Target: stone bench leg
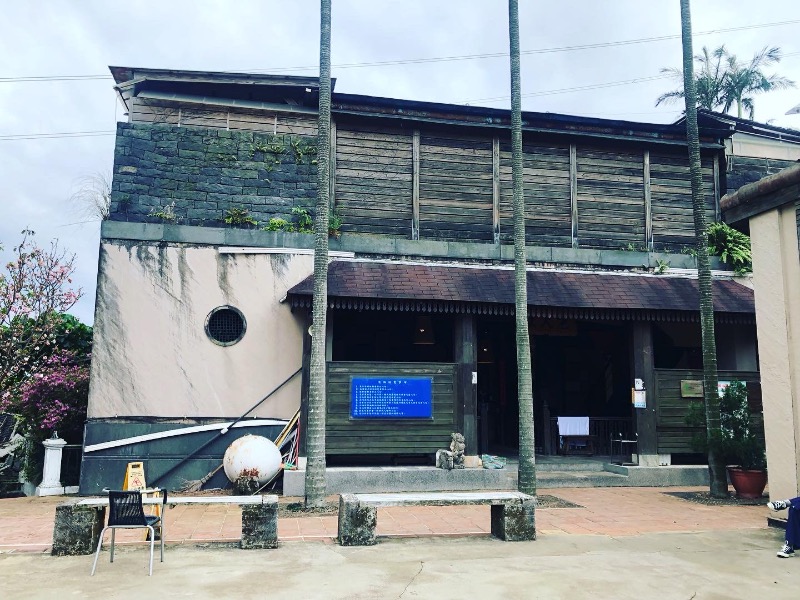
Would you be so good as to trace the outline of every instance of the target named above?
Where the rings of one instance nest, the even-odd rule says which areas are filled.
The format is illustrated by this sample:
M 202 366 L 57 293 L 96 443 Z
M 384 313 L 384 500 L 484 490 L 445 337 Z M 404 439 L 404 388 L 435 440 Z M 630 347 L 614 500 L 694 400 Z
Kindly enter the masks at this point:
M 276 496 L 264 497 L 264 503 L 259 505 L 242 505 L 242 529 L 240 545 L 241 549 L 269 549 L 278 547 L 277 525 L 278 521 L 278 504 Z
M 79 499 L 73 499 L 56 507 L 51 555 L 57 556 L 90 555 L 94 553 L 101 533 L 105 523 L 106 508 L 102 506 L 89 507 L 76 505 Z
M 376 544 L 375 531 L 377 520 L 377 510 L 375 506 L 361 505 L 354 494 L 341 494 L 338 521 L 338 543 L 342 546 L 355 546 L 372 545 Z
M 491 506 L 491 534 L 496 537 L 505 541 L 527 541 L 536 539 L 535 516 L 535 500 L 532 498 L 517 502 Z

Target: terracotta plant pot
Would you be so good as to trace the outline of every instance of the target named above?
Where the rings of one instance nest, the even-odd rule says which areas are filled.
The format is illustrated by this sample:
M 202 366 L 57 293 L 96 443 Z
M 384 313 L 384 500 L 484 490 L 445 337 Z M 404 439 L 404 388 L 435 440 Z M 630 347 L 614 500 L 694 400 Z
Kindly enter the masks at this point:
M 762 470 L 748 470 L 737 467 L 727 467 L 729 477 L 738 497 L 752 499 L 760 498 L 762 495 L 767 483 L 767 472 Z

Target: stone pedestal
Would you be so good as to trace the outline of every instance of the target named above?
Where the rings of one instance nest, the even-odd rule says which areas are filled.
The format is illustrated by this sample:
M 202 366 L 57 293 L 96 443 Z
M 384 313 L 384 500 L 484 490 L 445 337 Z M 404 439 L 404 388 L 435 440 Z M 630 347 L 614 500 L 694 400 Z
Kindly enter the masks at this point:
M 42 496 L 63 495 L 65 491 L 60 481 L 61 469 L 62 449 L 66 444 L 66 440 L 55 437 L 42 442 L 45 448 L 45 452 L 43 474 L 43 479 L 40 485 L 36 489 L 36 496 Z
M 79 499 L 73 499 L 56 507 L 51 555 L 57 556 L 90 555 L 95 551 L 102 530 L 105 522 L 106 508 L 102 506 L 78 506 Z
M 262 504 L 242 506 L 242 534 L 240 545 L 241 549 L 270 549 L 278 547 L 277 524 L 278 503 L 277 496 L 265 496 Z
M 372 545 L 376 544 L 375 530 L 377 522 L 377 510 L 375 506 L 362 505 L 354 494 L 341 494 L 338 521 L 338 544 L 344 546 L 357 546 Z
M 536 501 L 531 497 L 518 502 L 491 506 L 491 534 L 495 537 L 507 541 L 530 541 L 536 539 L 535 514 Z

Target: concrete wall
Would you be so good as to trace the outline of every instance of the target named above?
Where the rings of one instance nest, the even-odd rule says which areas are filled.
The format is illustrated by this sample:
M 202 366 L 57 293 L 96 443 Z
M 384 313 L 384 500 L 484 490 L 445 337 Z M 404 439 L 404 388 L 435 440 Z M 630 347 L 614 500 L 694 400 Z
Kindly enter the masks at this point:
M 798 244 L 797 221 L 795 202 L 750 218 L 757 322 L 770 493 L 771 498 L 784 498 L 797 496 L 800 491 L 800 466 L 797 461 L 800 454 L 800 253 Z
M 92 419 L 137 416 L 162 417 L 238 417 L 302 365 L 302 320 L 280 301 L 291 287 L 313 272 L 313 256 L 285 254 L 220 254 L 217 248 L 161 243 L 104 240 L 101 244 L 88 417 Z M 237 344 L 223 348 L 209 340 L 204 329 L 206 317 L 213 308 L 230 304 L 243 312 L 247 323 L 246 335 Z M 289 419 L 300 405 L 300 380 L 300 375 L 251 415 Z

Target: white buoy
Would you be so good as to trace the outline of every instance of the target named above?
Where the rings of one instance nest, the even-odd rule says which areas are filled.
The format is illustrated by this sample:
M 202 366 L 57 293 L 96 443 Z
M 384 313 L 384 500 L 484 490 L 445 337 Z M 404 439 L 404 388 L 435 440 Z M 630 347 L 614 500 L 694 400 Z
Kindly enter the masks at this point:
M 282 463 L 282 457 L 279 450 L 273 442 L 265 437 L 253 435 L 245 435 L 233 442 L 226 450 L 223 460 L 223 467 L 226 475 L 231 482 L 236 482 L 239 478 L 244 477 L 256 479 L 260 485 L 267 483 L 280 471 Z

